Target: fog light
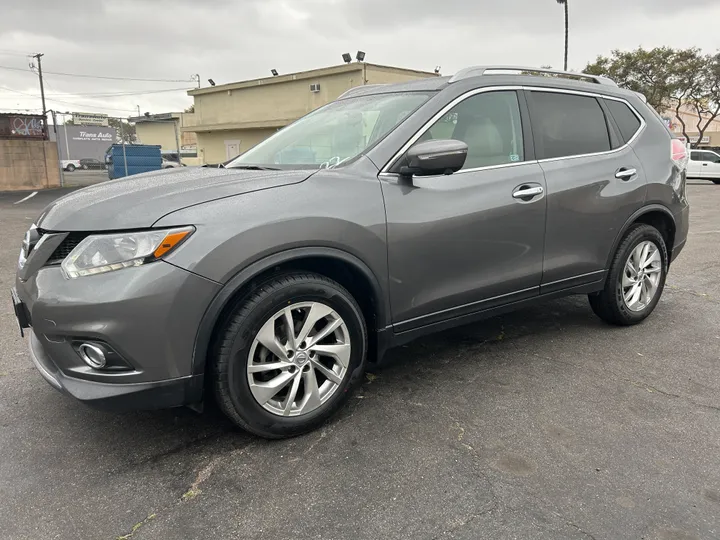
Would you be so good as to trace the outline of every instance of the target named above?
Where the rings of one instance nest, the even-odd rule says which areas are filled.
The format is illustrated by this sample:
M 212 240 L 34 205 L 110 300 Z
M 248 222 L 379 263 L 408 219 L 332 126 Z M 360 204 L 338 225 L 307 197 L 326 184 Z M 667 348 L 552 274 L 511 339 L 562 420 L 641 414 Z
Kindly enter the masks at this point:
M 78 352 L 83 361 L 90 367 L 94 369 L 100 369 L 106 366 L 106 361 L 105 352 L 99 346 L 88 343 L 84 343 L 78 346 Z

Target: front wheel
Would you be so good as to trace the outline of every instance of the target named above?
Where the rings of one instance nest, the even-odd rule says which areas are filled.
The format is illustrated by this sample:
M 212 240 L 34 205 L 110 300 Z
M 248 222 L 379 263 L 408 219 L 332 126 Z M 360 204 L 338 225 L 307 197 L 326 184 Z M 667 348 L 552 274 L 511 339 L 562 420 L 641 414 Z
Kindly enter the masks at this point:
M 663 291 L 667 274 L 668 262 L 667 248 L 663 237 L 657 229 L 647 224 L 636 224 L 627 232 L 614 257 L 604 289 L 599 293 L 588 296 L 590 304 L 595 314 L 607 322 L 618 325 L 632 325 L 640 322 L 650 315 L 655 308 Z
M 352 295 L 339 284 L 323 276 L 310 273 L 293 273 L 279 276 L 264 283 L 237 305 L 227 317 L 218 334 L 213 372 L 216 398 L 222 411 L 239 426 L 257 435 L 268 438 L 290 437 L 310 431 L 332 416 L 349 397 L 349 391 L 362 375 L 365 364 L 367 345 L 367 329 L 361 310 Z

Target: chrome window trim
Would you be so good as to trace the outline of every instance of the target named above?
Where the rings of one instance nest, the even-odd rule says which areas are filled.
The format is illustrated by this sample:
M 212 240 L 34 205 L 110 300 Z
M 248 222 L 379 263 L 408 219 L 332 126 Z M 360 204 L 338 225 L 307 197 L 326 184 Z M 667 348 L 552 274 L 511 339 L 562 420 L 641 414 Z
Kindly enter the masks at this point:
M 547 163 L 561 160 L 610 155 L 624 150 L 632 144 L 646 128 L 647 123 L 640 113 L 626 99 L 588 91 L 516 85 L 497 86 L 477 88 L 469 91 L 459 96 L 446 105 L 420 128 L 381 169 L 379 177 L 396 177 L 397 173 L 388 172 L 389 168 L 427 131 L 441 118 L 458 104 L 469 98 L 482 93 L 497 91 L 536 91 L 576 95 L 616 101 L 626 104 L 640 122 L 640 126 L 633 136 L 624 144 L 615 149 L 594 153 L 582 154 L 518 162 L 467 169 L 462 169 L 453 174 L 456 174 L 529 164 L 536 164 Z M 439 176 L 443 175 L 430 175 L 426 177 Z

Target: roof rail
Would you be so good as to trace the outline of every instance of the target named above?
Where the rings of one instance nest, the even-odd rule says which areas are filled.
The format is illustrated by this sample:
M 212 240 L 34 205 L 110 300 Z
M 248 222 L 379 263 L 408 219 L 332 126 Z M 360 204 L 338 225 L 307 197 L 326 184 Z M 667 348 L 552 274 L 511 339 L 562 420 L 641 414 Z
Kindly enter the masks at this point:
M 597 84 L 612 86 L 618 86 L 613 80 L 605 77 L 583 73 L 579 73 L 543 68 L 495 65 L 493 66 L 474 66 L 462 69 L 455 74 L 449 81 L 450 84 L 467 78 L 485 75 L 488 71 L 511 71 L 537 73 L 544 73 L 562 75 L 569 77 L 588 79 Z
M 359 92 L 359 90 L 376 87 L 385 86 L 388 84 L 367 84 L 351 88 L 342 94 L 336 99 L 339 99 L 351 96 L 351 95 Z

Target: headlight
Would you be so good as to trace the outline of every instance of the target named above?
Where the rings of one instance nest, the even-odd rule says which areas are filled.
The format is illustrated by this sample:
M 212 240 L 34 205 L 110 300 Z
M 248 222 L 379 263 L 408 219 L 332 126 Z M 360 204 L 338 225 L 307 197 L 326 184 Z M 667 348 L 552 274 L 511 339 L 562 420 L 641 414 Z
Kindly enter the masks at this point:
M 95 235 L 88 236 L 80 242 L 62 262 L 61 267 L 65 275 L 69 278 L 74 278 L 113 271 L 128 267 L 137 266 L 156 260 L 170 252 L 194 232 L 193 226 L 175 229 Z

